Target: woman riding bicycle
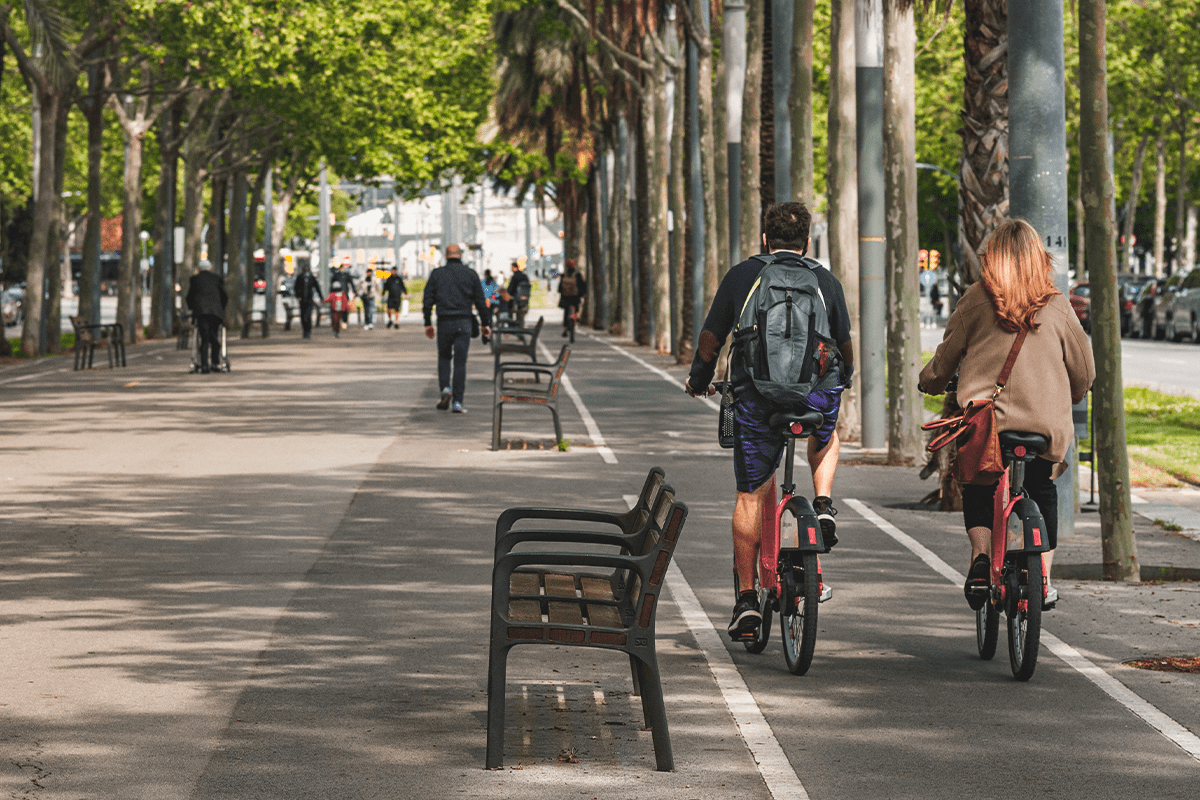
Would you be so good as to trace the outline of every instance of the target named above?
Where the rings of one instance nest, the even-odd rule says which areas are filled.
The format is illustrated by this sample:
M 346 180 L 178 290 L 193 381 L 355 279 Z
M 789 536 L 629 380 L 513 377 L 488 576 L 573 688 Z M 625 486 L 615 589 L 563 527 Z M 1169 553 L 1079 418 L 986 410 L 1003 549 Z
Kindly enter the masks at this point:
M 1051 281 L 1052 261 L 1035 229 L 1023 219 L 1001 221 L 987 241 L 980 281 L 967 289 L 947 323 L 945 335 L 934 356 L 920 373 L 919 388 L 926 393 L 941 394 L 955 374 L 959 374 L 957 394 L 960 405 L 992 397 L 997 378 L 1020 329 L 1029 330 L 1007 384 L 995 403 L 998 431 L 1020 431 L 1041 434 L 1050 439 L 1047 451 L 1027 466 L 1024 486 L 1044 516 L 1051 551 L 1045 554 L 1047 583 L 1046 608 L 1053 607 L 1058 592 L 1049 587 L 1049 571 L 1057 536 L 1057 494 L 1053 479 L 1066 471 L 1065 454 L 1074 437 L 1071 405 L 1083 400 L 1096 374 L 1089 341 L 1069 303 Z M 976 590 L 989 584 L 989 549 L 996 485 L 963 485 L 963 513 L 971 548 L 971 563 L 964 590 L 972 610 L 980 609 L 987 595 Z

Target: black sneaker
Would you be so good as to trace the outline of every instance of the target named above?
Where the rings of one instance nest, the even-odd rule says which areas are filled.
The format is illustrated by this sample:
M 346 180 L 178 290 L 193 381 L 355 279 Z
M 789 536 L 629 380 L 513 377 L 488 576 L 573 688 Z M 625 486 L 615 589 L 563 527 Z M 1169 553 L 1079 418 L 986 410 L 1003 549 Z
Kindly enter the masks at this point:
M 735 640 L 743 636 L 750 634 L 760 626 L 762 621 L 762 616 L 758 606 L 758 597 L 756 592 L 751 591 L 740 594 L 734 608 L 732 621 L 727 629 L 731 637 Z
M 447 387 L 442 390 L 441 397 L 436 407 L 440 410 L 445 410 L 449 408 L 451 403 L 452 397 L 451 389 Z
M 814 499 L 812 504 L 820 525 L 823 539 L 827 550 L 833 547 L 839 542 L 836 532 L 836 525 L 834 518 L 837 514 L 837 510 L 832 505 L 831 497 L 825 496 L 819 496 Z

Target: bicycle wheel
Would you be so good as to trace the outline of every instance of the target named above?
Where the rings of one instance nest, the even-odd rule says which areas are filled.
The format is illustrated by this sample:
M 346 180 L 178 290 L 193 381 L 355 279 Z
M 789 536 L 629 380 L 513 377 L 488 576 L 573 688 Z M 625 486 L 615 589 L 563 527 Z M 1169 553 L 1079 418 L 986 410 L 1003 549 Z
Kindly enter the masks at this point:
M 772 612 L 772 604 L 770 593 L 761 587 L 756 579 L 755 585 L 759 598 L 759 609 L 762 616 L 761 623 L 755 632 L 752 638 L 743 640 L 743 645 L 748 652 L 755 654 L 761 653 L 765 648 L 769 640 Z
M 806 552 L 801 555 L 801 566 L 790 565 L 781 576 L 782 594 L 780 604 L 781 631 L 785 661 L 790 672 L 795 675 L 803 675 L 809 670 L 814 652 L 817 632 L 817 618 L 819 595 L 819 582 L 818 561 L 815 553 Z
M 984 660 L 991 660 L 995 654 L 998 640 L 999 618 L 999 610 L 989 601 L 976 612 L 977 646 L 980 658 Z
M 1021 681 L 1027 681 L 1033 676 L 1039 651 L 1043 580 L 1042 575 L 1042 563 L 1040 554 L 1035 554 L 1017 557 L 1014 561 L 1019 592 L 1015 613 L 1009 613 L 1007 621 L 1009 645 L 1010 665 L 1015 678 Z

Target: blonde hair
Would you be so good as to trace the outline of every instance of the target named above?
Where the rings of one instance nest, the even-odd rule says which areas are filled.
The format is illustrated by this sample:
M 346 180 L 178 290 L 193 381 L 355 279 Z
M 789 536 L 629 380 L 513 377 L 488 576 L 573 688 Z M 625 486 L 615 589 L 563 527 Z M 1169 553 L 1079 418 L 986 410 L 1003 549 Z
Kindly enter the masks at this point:
M 982 283 L 992 300 L 1000 327 L 1007 331 L 1016 332 L 1023 328 L 1036 331 L 1035 314 L 1057 294 L 1061 294 L 1050 278 L 1053 267 L 1052 259 L 1041 243 L 1040 236 L 1028 222 L 1022 219 L 1008 219 L 998 225 L 987 241 L 982 270 Z

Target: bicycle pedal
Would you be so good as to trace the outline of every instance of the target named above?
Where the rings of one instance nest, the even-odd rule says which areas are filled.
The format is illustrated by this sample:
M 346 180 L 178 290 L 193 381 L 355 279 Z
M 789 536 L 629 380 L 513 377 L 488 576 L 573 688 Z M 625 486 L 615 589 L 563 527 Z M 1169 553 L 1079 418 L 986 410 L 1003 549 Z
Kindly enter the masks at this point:
M 820 594 L 818 602 L 825 602 L 831 599 L 833 594 L 832 586 L 827 585 L 823 585 Z

